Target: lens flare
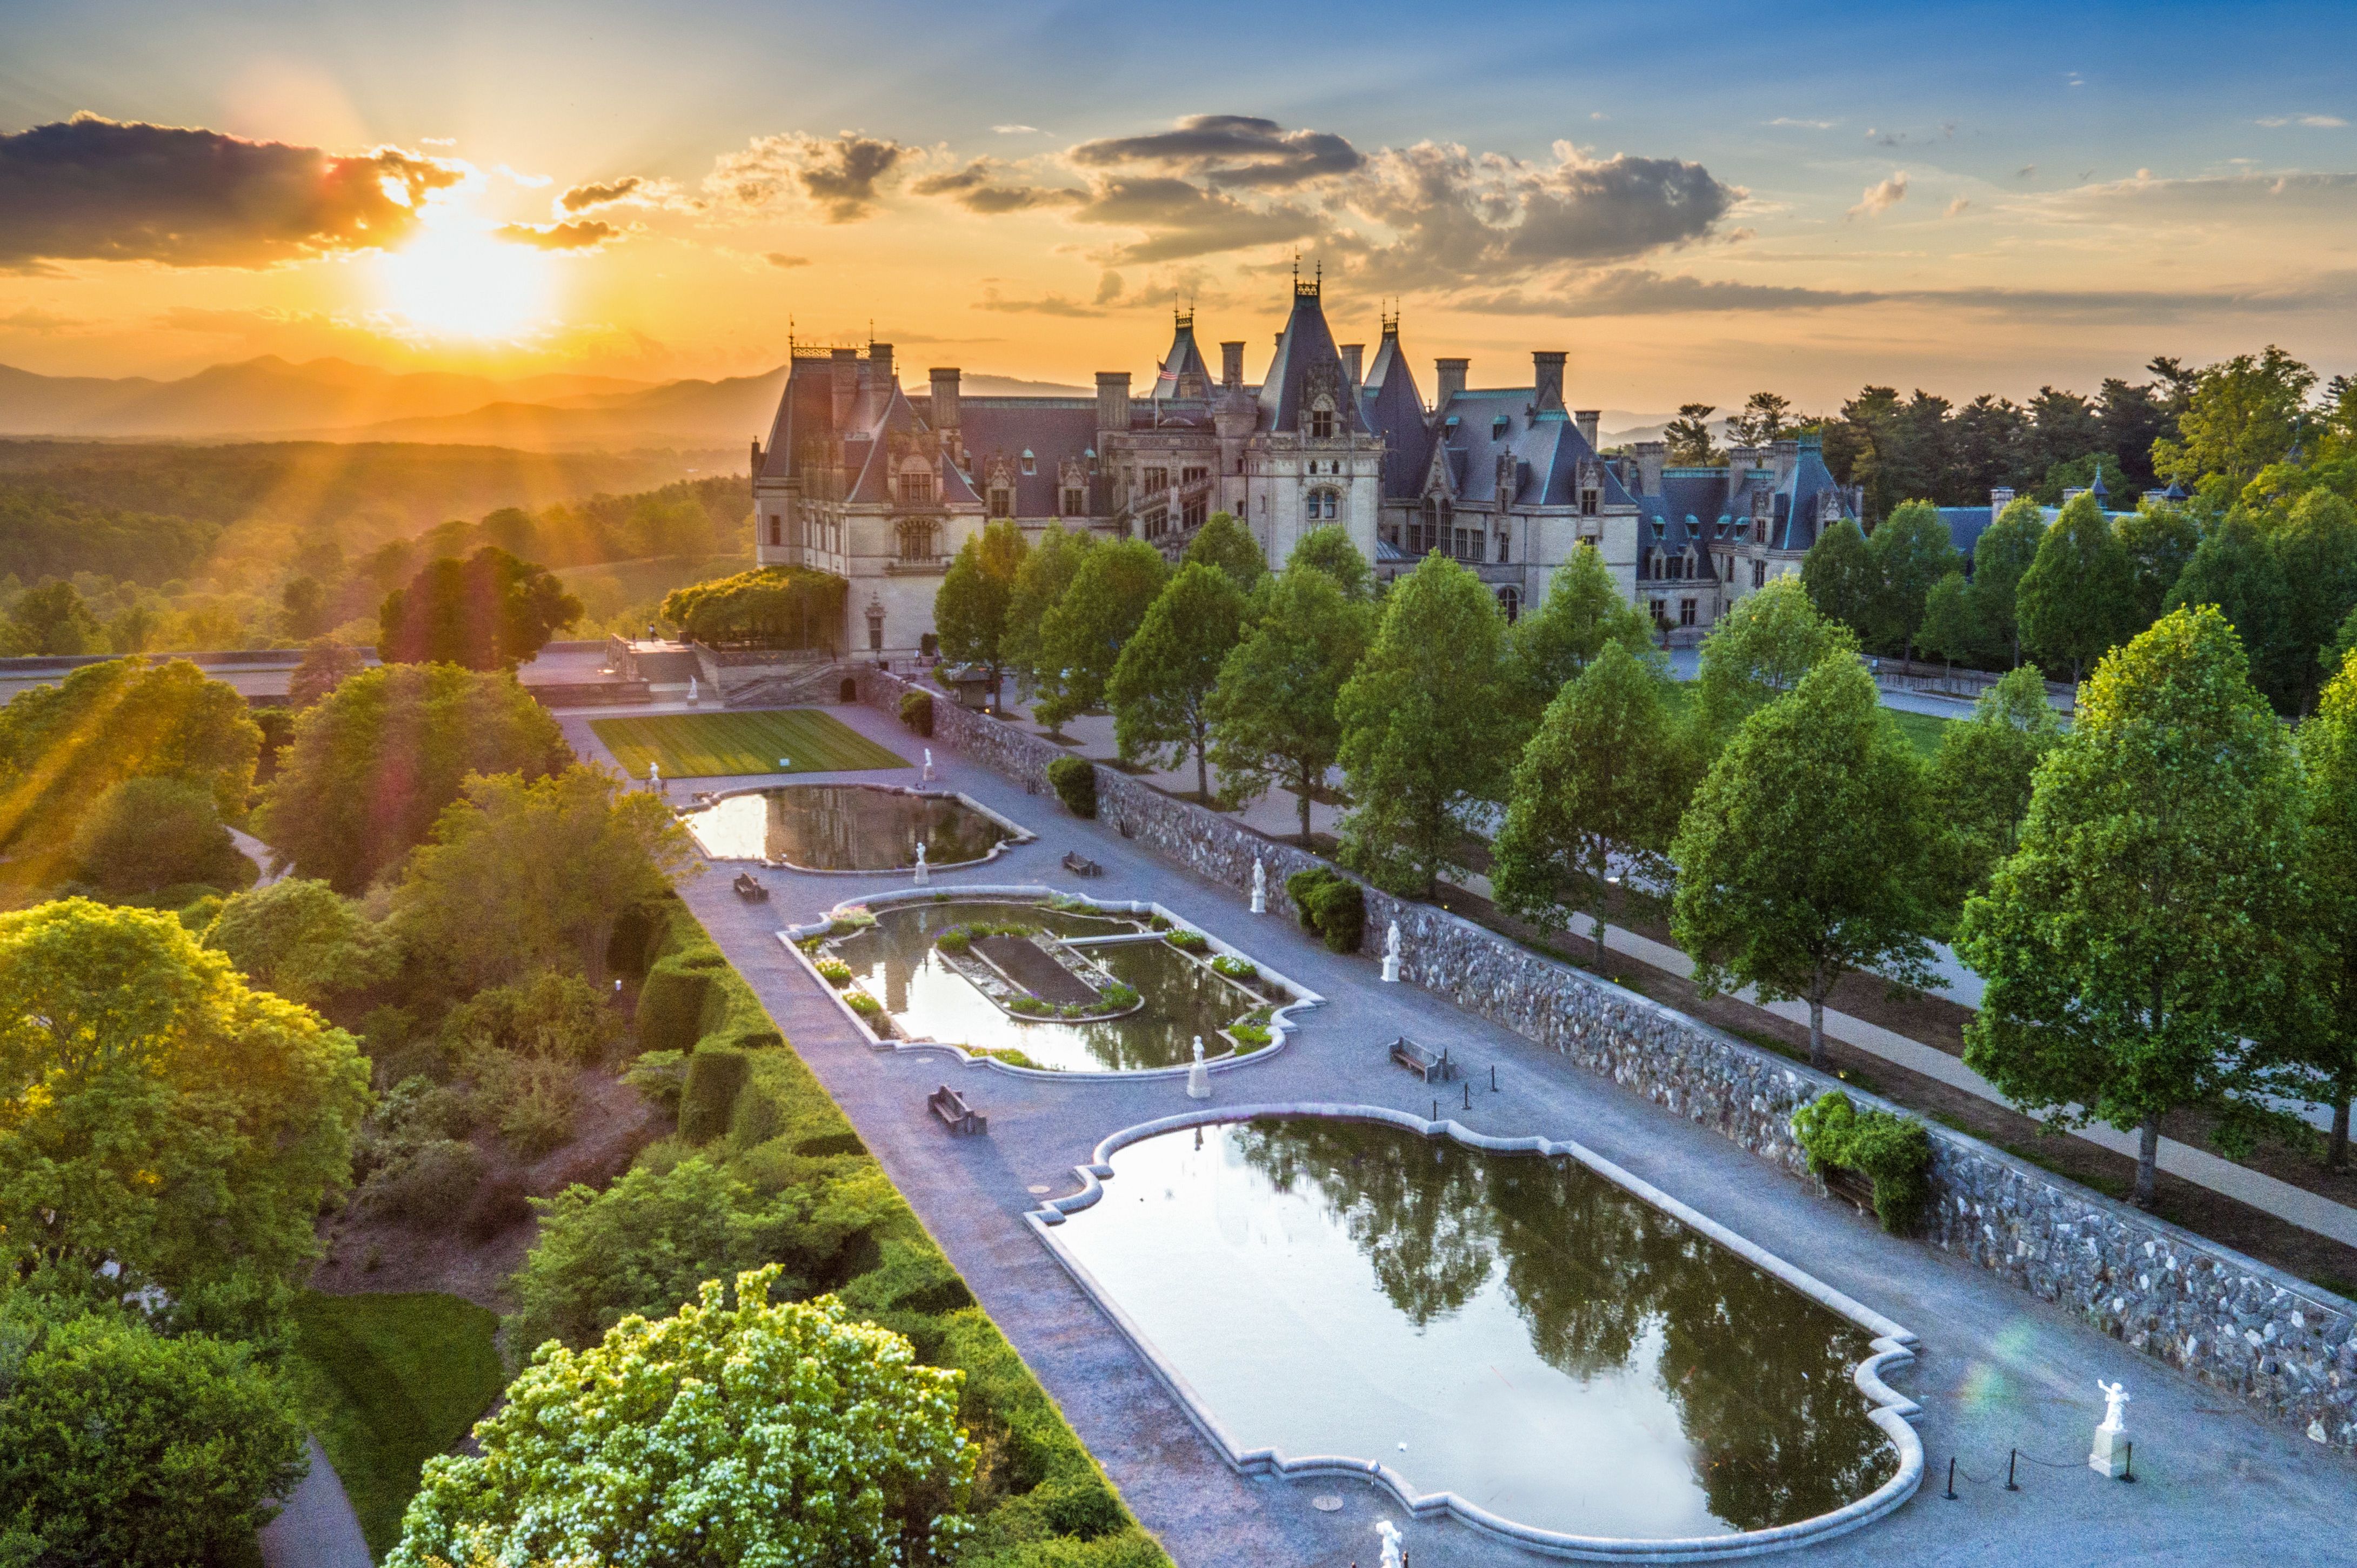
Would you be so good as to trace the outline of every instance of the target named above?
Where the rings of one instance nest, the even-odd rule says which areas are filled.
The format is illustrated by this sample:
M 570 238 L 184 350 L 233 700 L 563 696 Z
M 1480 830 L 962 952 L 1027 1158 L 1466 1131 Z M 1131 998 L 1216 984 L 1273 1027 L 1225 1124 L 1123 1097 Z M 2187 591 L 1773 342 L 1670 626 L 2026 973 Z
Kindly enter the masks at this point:
M 421 331 L 436 336 L 481 339 L 510 338 L 525 335 L 545 321 L 554 305 L 553 263 L 545 252 L 497 240 L 471 216 L 447 208 L 429 208 L 420 233 L 406 247 L 379 258 L 377 278 L 383 307 Z

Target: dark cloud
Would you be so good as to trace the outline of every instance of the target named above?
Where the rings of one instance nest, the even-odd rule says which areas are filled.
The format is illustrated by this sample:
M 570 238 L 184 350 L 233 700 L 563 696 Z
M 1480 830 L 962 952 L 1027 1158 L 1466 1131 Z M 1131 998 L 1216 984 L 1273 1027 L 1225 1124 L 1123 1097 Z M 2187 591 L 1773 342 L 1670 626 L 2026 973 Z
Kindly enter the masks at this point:
M 975 158 L 961 168 L 926 177 L 914 182 L 910 188 L 918 195 L 949 198 L 973 212 L 996 215 L 1034 208 L 1073 205 L 1087 200 L 1086 192 L 1069 188 L 1031 187 L 1008 184 L 998 177 L 999 165 L 990 158 Z
M 1084 222 L 1144 230 L 1146 237 L 1122 248 L 1114 259 L 1124 263 L 1143 264 L 1308 238 L 1319 233 L 1323 221 L 1317 212 L 1297 206 L 1254 207 L 1174 177 L 1107 179 L 1099 183 L 1072 216 Z
M 597 220 L 584 220 L 544 225 L 510 224 L 492 231 L 495 239 L 552 251 L 590 250 L 619 236 L 622 231 L 613 225 Z
M 973 308 L 1001 313 L 1034 314 L 1067 317 L 1098 317 L 1106 314 L 1103 309 L 1052 294 L 1038 299 L 1003 299 L 993 291 L 987 291 L 985 298 L 974 303 Z
M 568 188 L 558 199 L 558 206 L 564 212 L 572 213 L 624 200 L 641 191 L 648 182 L 641 177 L 629 176 L 612 181 L 587 183 Z
M 1879 293 L 1702 280 L 1685 275 L 1667 275 L 1642 268 L 1615 268 L 1585 276 L 1564 287 L 1451 296 L 1451 307 L 1485 314 L 1546 316 L 1573 317 L 1813 308 L 1877 303 L 1891 297 Z
M 764 259 L 772 266 L 785 270 L 812 265 L 811 258 L 780 252 L 766 252 Z
M 873 214 L 888 177 L 912 155 L 910 149 L 896 142 L 846 130 L 829 141 L 795 132 L 754 139 L 743 151 L 721 156 L 705 185 L 714 197 L 747 209 L 765 209 L 791 193 L 803 196 L 831 223 L 853 222 Z
M 1362 167 L 1368 160 L 1341 135 L 1307 129 L 1286 130 L 1278 122 L 1254 116 L 1215 114 L 1184 117 L 1173 130 L 1082 143 L 1069 151 L 1071 161 L 1084 166 L 1149 166 L 1200 177 L 1214 188 L 1287 188 L 1318 179 L 1350 174 Z
M 1839 290 L 1699 279 L 1639 268 L 1617 268 L 1587 274 L 1559 286 L 1454 295 L 1448 300 L 1451 307 L 1482 314 L 1571 317 L 1837 308 L 1890 304 L 2039 319 L 2071 320 L 2172 321 L 2347 309 L 2357 305 L 2357 272 L 2328 272 L 2289 285 L 2251 291 L 2044 290 L 1996 288 Z
M 433 158 L 390 147 L 348 157 L 287 144 L 254 142 L 208 130 L 121 123 L 86 114 L 0 137 L 0 269 L 24 270 L 61 259 L 151 261 L 171 265 L 259 267 L 321 252 L 395 246 L 412 232 L 417 208 L 432 191 L 458 183 L 463 173 Z

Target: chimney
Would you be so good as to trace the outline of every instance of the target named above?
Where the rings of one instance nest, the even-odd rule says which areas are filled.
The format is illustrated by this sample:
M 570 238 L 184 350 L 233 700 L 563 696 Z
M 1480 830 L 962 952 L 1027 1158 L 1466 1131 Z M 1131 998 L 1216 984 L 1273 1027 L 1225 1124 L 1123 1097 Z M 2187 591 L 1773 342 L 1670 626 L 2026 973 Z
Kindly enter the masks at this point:
M 1563 382 L 1567 352 L 1557 350 L 1535 350 L 1533 354 L 1534 371 L 1534 406 L 1537 411 L 1560 410 L 1563 406 Z
M 2010 487 L 1994 487 L 1990 492 L 1990 516 L 1993 523 L 2015 499 L 2015 489 Z
M 1243 382 L 1244 341 L 1222 342 L 1222 385 L 1231 389 L 1242 387 Z
M 1436 360 L 1437 378 L 1435 398 L 1437 406 L 1445 405 L 1453 397 L 1465 390 L 1470 360 L 1464 358 L 1440 358 Z
M 1103 432 L 1126 432 L 1130 426 L 1130 373 L 1122 371 L 1101 371 L 1096 374 L 1098 427 Z
M 960 407 L 959 403 L 961 371 L 955 367 L 933 367 L 929 371 L 931 394 L 931 424 L 936 431 L 953 432 L 960 426 Z
M 757 437 L 750 442 L 750 459 L 749 471 L 754 478 L 759 478 L 762 466 L 762 448 L 759 441 Z
M 1575 424 L 1581 436 L 1591 451 L 1598 449 L 1600 410 L 1591 410 L 1576 411 L 1574 417 Z
M 892 384 L 894 373 L 894 349 L 892 344 L 870 342 L 869 352 L 873 382 L 879 392 L 888 389 Z
M 1658 496 L 1662 489 L 1662 476 L 1666 462 L 1667 442 L 1658 440 L 1637 443 L 1635 448 L 1642 494 Z
M 857 394 L 861 368 L 856 349 L 843 348 L 832 349 L 830 361 L 832 368 L 832 421 L 838 433 L 846 425 L 850 411 Z
M 1363 344 L 1352 343 L 1340 346 L 1340 352 L 1347 383 L 1354 388 L 1360 385 L 1362 378 Z

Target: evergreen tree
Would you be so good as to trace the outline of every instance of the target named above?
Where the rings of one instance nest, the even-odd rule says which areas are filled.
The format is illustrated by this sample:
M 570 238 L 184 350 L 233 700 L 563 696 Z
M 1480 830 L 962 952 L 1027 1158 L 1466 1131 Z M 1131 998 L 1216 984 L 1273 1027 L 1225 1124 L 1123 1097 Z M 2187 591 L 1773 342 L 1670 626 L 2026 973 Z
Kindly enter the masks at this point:
M 1694 782 L 1690 748 L 1663 706 L 1665 678 L 1657 666 L 1618 640 L 1605 641 L 1593 661 L 1555 696 L 1514 772 L 1504 825 L 1496 841 L 1491 875 L 1500 907 L 1549 927 L 1567 927 L 1576 913 L 1591 915 L 1597 966 L 1604 967 L 1608 879 L 1618 872 L 1622 886 L 1634 896 L 1671 880 L 1667 852 Z
M 2043 659 L 2070 664 L 2075 684 L 2083 670 L 2131 633 L 2126 624 L 2134 613 L 2130 561 L 2092 495 L 2082 494 L 2066 505 L 2040 540 L 2034 561 L 2019 581 L 2016 600 L 2021 639 Z
M 1749 985 L 1765 1000 L 1800 999 L 1809 1004 L 1811 1064 L 1824 1067 L 1823 1017 L 1825 1000 L 1840 976 L 1850 969 L 1872 969 L 1901 983 L 1929 984 L 1929 949 L 1919 933 L 1929 924 L 1921 896 L 1932 831 L 1921 765 L 1885 709 L 1871 677 L 1852 660 L 1826 660 L 1808 671 L 1792 692 L 1748 716 L 1710 768 L 1685 813 L 1670 854 L 1678 870 L 1672 924 L 1674 940 L 1695 961 L 1695 982 L 1705 995 Z
M 1181 564 L 1203 563 L 1223 571 L 1242 592 L 1248 594 L 1270 573 L 1262 548 L 1243 523 L 1232 514 L 1223 510 L 1211 513 L 1189 542 Z
M 1312 797 L 1340 757 L 1341 732 L 1337 708 L 1340 690 L 1355 671 L 1374 633 L 1374 611 L 1297 551 L 1292 564 L 1254 596 L 1252 628 L 1222 663 L 1211 704 L 1213 762 L 1221 770 L 1223 791 L 1242 800 L 1255 798 L 1280 780 L 1297 793 L 1302 844 L 1310 845 Z
M 2171 1111 L 2201 1104 L 2228 1110 L 2230 1091 L 2252 1084 L 2255 1065 L 2244 1041 L 2276 1014 L 2287 975 L 2275 934 L 2284 929 L 2300 838 L 2299 774 L 2286 734 L 2251 683 L 2241 644 L 2222 614 L 2209 607 L 2176 610 L 2102 662 L 2084 688 L 2073 728 L 2039 768 L 2018 850 L 1997 866 L 1987 893 L 1967 902 L 1956 948 L 1987 983 L 1983 1005 L 1965 1029 L 1965 1061 L 2020 1107 L 2047 1112 L 2066 1127 L 2096 1119 L 2139 1136 L 2135 1204 L 2151 1207 L 2160 1122 Z
M 934 613 L 942 655 L 956 662 L 982 666 L 989 674 L 992 708 L 998 706 L 1001 682 L 1007 660 L 1005 645 L 1009 606 L 1028 551 L 1018 525 L 1009 520 L 992 522 L 963 543 L 936 595 Z
M 2010 671 L 1978 700 L 1971 718 L 1946 725 L 1929 771 L 1929 789 L 1940 834 L 1934 847 L 1932 876 L 1943 930 L 1952 927 L 1966 898 L 1984 891 L 1996 865 L 2016 851 L 2029 806 L 2036 768 L 2061 739 L 2061 725 L 2048 698 L 2041 671 L 2032 664 Z
M 1004 668 L 1016 675 L 1018 687 L 1027 702 L 1040 689 L 1050 668 L 1042 635 L 1047 618 L 1069 589 L 1084 556 L 1096 541 L 1086 530 L 1068 532 L 1059 522 L 1051 522 L 1022 560 L 1011 588 L 999 641 Z
M 1875 583 L 1872 621 L 1880 646 L 1910 656 L 1931 587 L 1950 572 L 1962 568 L 1947 526 L 1932 502 L 1918 500 L 1901 504 L 1878 526 L 1867 542 Z
M 1822 614 L 1842 624 L 1862 639 L 1872 634 L 1879 585 L 1878 571 L 1867 540 L 1855 519 L 1842 518 L 1825 527 L 1804 556 L 1800 575 L 1810 600 Z
M 1975 543 L 1971 585 L 1975 615 L 1994 646 L 2007 650 L 2008 664 L 2019 665 L 2021 639 L 2018 616 L 2018 595 L 2020 582 L 2032 564 L 2047 529 L 2041 511 L 2034 502 L 2023 497 L 2007 506 Z
M 1211 701 L 1224 661 L 1241 637 L 1246 608 L 1246 596 L 1222 567 L 1190 559 L 1164 587 L 1122 650 L 1106 689 L 1115 720 L 1116 742 L 1125 759 L 1151 746 L 1169 747 L 1168 767 L 1177 767 L 1189 752 L 1194 756 L 1199 798 L 1210 800 L 1207 757 L 1211 740 Z
M 1583 543 L 1551 576 L 1546 596 L 1537 607 L 1522 615 L 1508 629 L 1508 655 L 1521 702 L 1534 725 L 1560 692 L 1595 660 L 1606 646 L 1618 645 L 1643 658 L 1653 658 L 1649 618 L 1631 603 L 1593 546 Z
M 1082 712 L 1101 706 L 1123 647 L 1136 631 L 1170 574 L 1157 550 L 1141 540 L 1103 542 L 1084 550 L 1068 589 L 1041 620 L 1040 641 L 1044 666 L 1038 676 L 1041 695 L 1034 705 L 1035 715 L 1052 729 Z
M 1486 585 L 1462 564 L 1436 553 L 1392 585 L 1374 641 L 1356 675 L 1343 687 L 1337 705 L 1342 726 L 1340 757 L 1356 807 L 1345 822 L 1344 858 L 1385 887 L 1432 897 L 1441 877 L 1461 871 L 1466 808 L 1501 797 L 1515 728 L 1508 706 L 1502 614 Z

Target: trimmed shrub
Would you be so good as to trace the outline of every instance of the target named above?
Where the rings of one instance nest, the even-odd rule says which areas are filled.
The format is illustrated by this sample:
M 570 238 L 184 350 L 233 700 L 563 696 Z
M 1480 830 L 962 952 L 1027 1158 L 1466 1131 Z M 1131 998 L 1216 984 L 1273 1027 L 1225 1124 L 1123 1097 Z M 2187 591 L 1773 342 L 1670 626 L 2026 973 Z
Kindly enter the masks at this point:
M 1240 1023 L 1231 1026 L 1227 1032 L 1237 1041 L 1237 1054 L 1245 1054 L 1267 1047 L 1274 1038 L 1271 1030 L 1264 1026 L 1249 1023 Z
M 366 1192 L 371 1205 L 406 1221 L 421 1224 L 446 1221 L 449 1215 L 464 1208 L 484 1174 L 482 1157 L 472 1144 L 452 1139 L 437 1139 L 425 1143 L 405 1158 L 379 1171 L 371 1180 Z
M 920 690 L 912 690 L 903 693 L 899 702 L 899 716 L 905 727 L 926 738 L 932 737 L 934 718 L 933 699 L 930 693 Z
M 861 1017 L 873 1023 L 884 1011 L 882 1004 L 872 995 L 863 991 L 849 991 L 845 996 L 846 1002 L 853 1011 Z
M 737 1096 L 729 1128 L 730 1144 L 739 1150 L 748 1150 L 766 1143 L 784 1130 L 784 1114 L 776 1099 L 758 1085 L 750 1085 Z
M 637 1003 L 637 1041 L 641 1051 L 693 1051 L 701 1031 L 701 1016 L 714 979 L 708 970 L 686 967 L 676 958 L 667 957 L 658 961 L 647 973 Z
M 818 960 L 815 965 L 817 974 L 830 984 L 839 989 L 848 986 L 854 976 L 850 965 L 838 958 L 824 957 Z
M 1286 890 L 1297 907 L 1304 928 L 1318 935 L 1330 950 L 1342 954 L 1359 951 L 1362 943 L 1365 915 L 1363 889 L 1358 884 L 1321 865 L 1293 874 L 1286 879 Z
M 1792 1123 L 1795 1135 L 1817 1176 L 1835 1167 L 1856 1171 L 1870 1179 L 1877 1216 L 1887 1233 L 1910 1236 L 1919 1228 L 1928 1197 L 1932 1148 L 1926 1127 L 1916 1120 L 1877 1109 L 1859 1112 L 1845 1092 L 1832 1090 L 1795 1113 Z
M 1125 1009 L 1135 1004 L 1139 999 L 1139 993 L 1135 988 L 1124 982 L 1115 981 L 1100 993 L 1099 1005 L 1109 1010 Z
M 1067 809 L 1076 817 L 1092 820 L 1097 814 L 1097 787 L 1094 765 L 1079 757 L 1061 757 L 1049 763 L 1047 771 L 1049 781 Z
M 723 1045 L 702 1045 L 687 1058 L 678 1127 L 683 1139 L 694 1145 L 706 1143 L 729 1129 L 737 1100 L 749 1075 L 749 1061 L 744 1050 Z
M 1256 966 L 1246 961 L 1228 955 L 1221 955 L 1211 960 L 1211 967 L 1222 976 L 1242 982 L 1250 982 L 1258 978 L 1259 972 Z
M 1210 945 L 1207 938 L 1200 933 L 1189 929 L 1178 929 L 1168 933 L 1165 940 L 1171 947 L 1191 954 L 1199 954 L 1208 950 Z

